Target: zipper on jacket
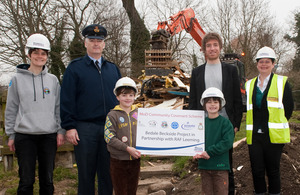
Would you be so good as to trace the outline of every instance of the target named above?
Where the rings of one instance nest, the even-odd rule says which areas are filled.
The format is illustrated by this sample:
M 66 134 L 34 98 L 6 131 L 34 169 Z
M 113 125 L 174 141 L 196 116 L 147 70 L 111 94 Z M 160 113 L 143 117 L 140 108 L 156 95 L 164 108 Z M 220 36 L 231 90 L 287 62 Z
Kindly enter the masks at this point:
M 132 147 L 132 130 L 131 123 L 130 114 L 131 113 L 127 114 L 129 122 L 130 138 L 130 147 Z M 130 154 L 130 160 L 132 160 L 132 156 Z
M 34 74 L 32 74 L 33 85 L 34 93 L 34 101 L 36 101 L 36 92 L 35 87 Z

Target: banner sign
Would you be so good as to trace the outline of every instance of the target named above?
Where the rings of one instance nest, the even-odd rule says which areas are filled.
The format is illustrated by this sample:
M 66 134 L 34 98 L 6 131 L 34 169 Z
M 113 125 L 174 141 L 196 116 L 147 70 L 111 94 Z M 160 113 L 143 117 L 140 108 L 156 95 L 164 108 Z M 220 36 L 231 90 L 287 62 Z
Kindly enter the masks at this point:
M 203 152 L 205 147 L 204 125 L 205 117 L 204 111 L 186 110 L 175 110 L 144 108 L 139 108 L 138 113 L 137 130 L 136 147 L 142 154 L 155 155 L 185 156 L 193 156 L 197 153 Z

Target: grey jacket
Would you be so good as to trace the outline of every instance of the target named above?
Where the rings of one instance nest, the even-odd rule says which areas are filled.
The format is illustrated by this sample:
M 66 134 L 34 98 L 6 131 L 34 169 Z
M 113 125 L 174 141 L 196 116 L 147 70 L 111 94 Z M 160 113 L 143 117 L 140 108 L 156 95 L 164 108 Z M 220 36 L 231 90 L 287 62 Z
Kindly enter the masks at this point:
M 39 75 L 35 75 L 28 70 L 30 64 L 21 64 L 17 66 L 17 72 L 10 82 L 8 90 L 5 114 L 5 130 L 10 139 L 14 139 L 15 133 L 32 134 L 32 135 L 58 133 L 63 134 L 66 132 L 60 126 L 60 111 L 59 107 L 60 103 L 60 86 L 57 77 L 49 73 L 47 67 L 44 66 L 43 70 Z

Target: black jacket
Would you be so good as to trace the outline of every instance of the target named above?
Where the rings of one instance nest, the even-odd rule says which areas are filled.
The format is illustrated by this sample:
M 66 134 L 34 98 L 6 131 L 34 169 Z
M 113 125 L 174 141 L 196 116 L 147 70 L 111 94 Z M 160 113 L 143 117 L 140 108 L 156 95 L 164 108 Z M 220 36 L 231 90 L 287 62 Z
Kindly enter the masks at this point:
M 223 63 L 221 63 L 222 69 L 222 91 L 224 95 L 226 102 L 225 108 L 228 116 L 230 120 L 234 127 L 240 128 L 240 125 L 242 117 L 243 108 L 242 103 L 242 99 L 240 89 L 240 82 L 238 76 L 237 69 L 235 66 Z M 206 88 L 205 83 L 205 68 L 206 64 L 205 64 L 193 69 L 191 79 L 190 86 L 190 90 L 189 109 L 196 110 L 204 110 L 200 102 L 201 97 Z
M 116 65 L 102 58 L 101 72 L 96 66 L 92 60 L 86 55 L 86 56 L 73 60 L 68 66 L 64 74 L 61 89 L 61 98 L 60 103 L 62 127 L 67 130 L 75 128 L 76 130 L 76 121 L 96 122 L 104 124 L 108 112 L 118 103 L 113 91 L 116 82 L 121 76 L 119 69 Z

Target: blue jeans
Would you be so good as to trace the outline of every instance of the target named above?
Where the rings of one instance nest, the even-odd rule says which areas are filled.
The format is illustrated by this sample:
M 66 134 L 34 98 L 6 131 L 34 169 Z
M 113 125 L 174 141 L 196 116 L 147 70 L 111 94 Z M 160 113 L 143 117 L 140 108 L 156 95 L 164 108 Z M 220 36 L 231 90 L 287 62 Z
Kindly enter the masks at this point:
M 57 134 L 51 134 L 35 135 L 23 134 L 17 133 L 15 137 L 15 145 L 19 168 L 19 175 L 20 179 L 18 188 L 17 192 L 21 195 L 33 195 L 33 185 L 35 181 L 35 177 L 36 159 L 38 162 L 39 186 L 40 187 L 39 194 L 44 195 L 51 195 L 54 193 L 53 176 L 53 172 L 55 165 L 55 158 L 57 147 L 57 142 L 56 140 Z
M 109 172 L 110 168 L 110 157 L 104 138 L 104 125 L 99 123 L 85 122 L 77 122 L 77 130 L 80 140 L 77 146 L 74 147 L 76 160 L 78 169 L 78 195 L 95 195 L 95 179 L 96 173 L 98 180 L 98 195 L 112 195 L 112 186 L 110 174 Z

